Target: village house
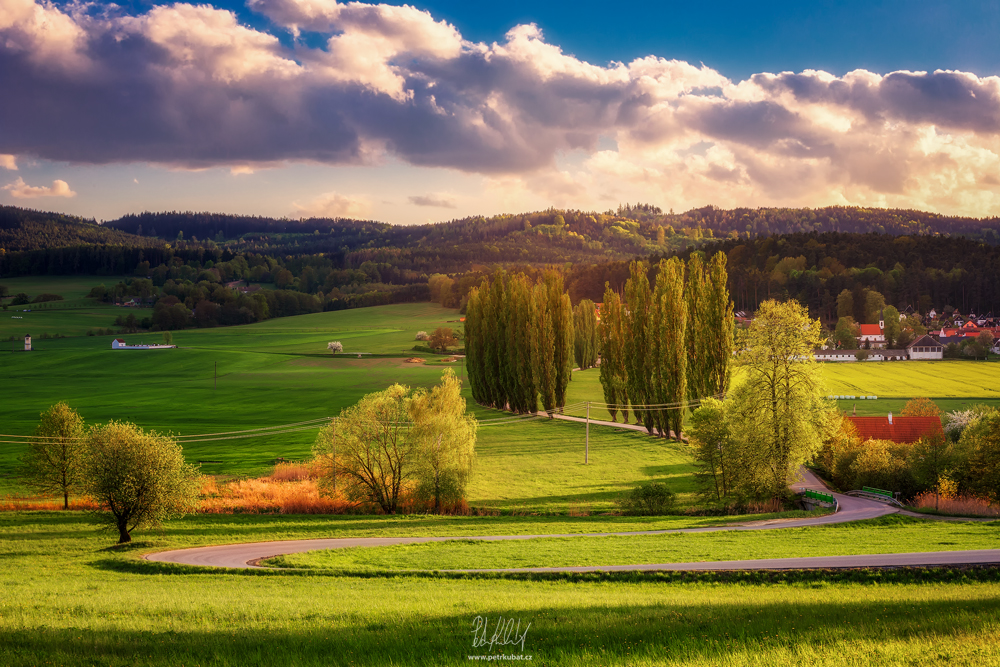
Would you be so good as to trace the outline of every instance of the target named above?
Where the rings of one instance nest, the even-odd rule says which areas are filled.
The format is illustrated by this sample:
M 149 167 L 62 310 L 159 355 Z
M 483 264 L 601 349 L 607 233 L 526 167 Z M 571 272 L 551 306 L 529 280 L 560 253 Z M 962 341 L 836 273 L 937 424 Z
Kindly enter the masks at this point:
M 890 411 L 887 417 L 859 416 L 847 416 L 854 426 L 862 442 L 870 440 L 889 440 L 894 442 L 911 444 L 916 442 L 925 436 L 943 435 L 941 419 L 937 416 L 894 417 Z
M 923 335 L 916 339 L 908 346 L 909 358 L 915 360 L 938 360 L 943 359 L 943 352 L 944 348 L 942 344 L 931 336 L 927 335 Z

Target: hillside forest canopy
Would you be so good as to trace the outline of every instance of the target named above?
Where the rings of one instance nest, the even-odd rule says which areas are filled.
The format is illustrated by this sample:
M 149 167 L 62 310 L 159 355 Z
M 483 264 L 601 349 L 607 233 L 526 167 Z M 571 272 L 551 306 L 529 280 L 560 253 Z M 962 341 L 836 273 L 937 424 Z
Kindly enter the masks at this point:
M 606 283 L 620 292 L 629 278 L 628 262 L 635 258 L 647 259 L 651 279 L 660 259 L 678 256 L 686 263 L 694 251 L 726 253 L 730 292 L 737 310 L 753 311 L 766 299 L 795 299 L 807 306 L 811 315 L 831 324 L 837 321 L 837 299 L 846 289 L 861 304 L 866 290 L 879 293 L 901 312 L 1000 312 L 1000 220 L 951 217 L 916 211 L 832 207 L 821 209 L 695 209 L 679 215 L 643 203 L 601 213 L 554 209 L 531 213 L 468 218 L 435 224 L 408 226 L 344 219 L 280 219 L 200 213 L 142 213 L 99 224 L 73 216 L 0 206 L 0 278 L 36 275 L 129 276 L 114 284 L 94 280 L 94 297 L 115 303 L 134 298 L 160 309 L 159 317 L 134 317 L 131 327 L 169 329 L 246 323 L 277 316 L 429 299 L 448 307 L 464 308 L 469 292 L 497 269 L 523 273 L 534 283 L 548 270 L 561 273 L 573 306 L 585 299 L 600 303 Z

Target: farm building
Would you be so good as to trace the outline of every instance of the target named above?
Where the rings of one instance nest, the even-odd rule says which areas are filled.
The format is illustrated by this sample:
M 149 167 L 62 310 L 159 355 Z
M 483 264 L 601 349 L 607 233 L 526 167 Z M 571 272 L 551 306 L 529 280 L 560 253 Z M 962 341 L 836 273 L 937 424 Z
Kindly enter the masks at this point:
M 894 417 L 890 412 L 887 417 L 851 416 L 847 417 L 854 425 L 862 441 L 873 440 L 889 440 L 899 443 L 914 443 L 926 435 L 944 434 L 940 418 L 936 416 L 902 417 Z
M 814 350 L 813 355 L 816 361 L 845 362 L 852 362 L 857 361 L 857 350 L 835 349 L 823 350 Z
M 923 359 L 943 359 L 943 345 L 932 337 L 924 334 L 912 342 L 908 347 L 909 357 L 914 360 Z
M 112 342 L 112 349 L 148 350 L 153 349 L 169 349 L 176 348 L 176 345 L 152 344 L 137 344 L 129 345 L 122 339 L 115 338 Z

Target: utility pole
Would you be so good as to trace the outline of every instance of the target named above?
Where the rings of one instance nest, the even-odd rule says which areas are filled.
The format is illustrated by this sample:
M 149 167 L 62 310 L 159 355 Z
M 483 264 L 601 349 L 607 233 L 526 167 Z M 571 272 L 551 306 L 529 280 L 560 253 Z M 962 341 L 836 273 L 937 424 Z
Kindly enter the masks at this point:
M 585 456 L 585 464 L 589 464 L 589 435 L 590 413 L 590 401 L 587 402 L 586 419 L 586 433 Z

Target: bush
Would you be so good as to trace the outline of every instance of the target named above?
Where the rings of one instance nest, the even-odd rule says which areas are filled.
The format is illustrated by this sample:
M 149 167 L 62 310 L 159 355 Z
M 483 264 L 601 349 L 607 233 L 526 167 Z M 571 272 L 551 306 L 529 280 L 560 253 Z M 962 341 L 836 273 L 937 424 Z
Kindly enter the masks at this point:
M 673 511 L 676 503 L 676 496 L 664 483 L 654 482 L 637 487 L 631 491 L 623 498 L 618 503 L 623 514 L 634 516 L 657 516 L 667 514 Z
M 425 341 L 429 340 L 430 336 L 428 335 L 426 331 L 419 331 L 416 335 L 415 340 L 420 341 Z
M 15 306 L 20 305 L 24 305 L 30 303 L 30 300 L 27 294 L 22 292 L 14 295 L 10 304 Z
M 51 293 L 44 293 L 35 297 L 32 301 L 32 303 L 39 303 L 64 300 L 64 297 L 60 295 Z

